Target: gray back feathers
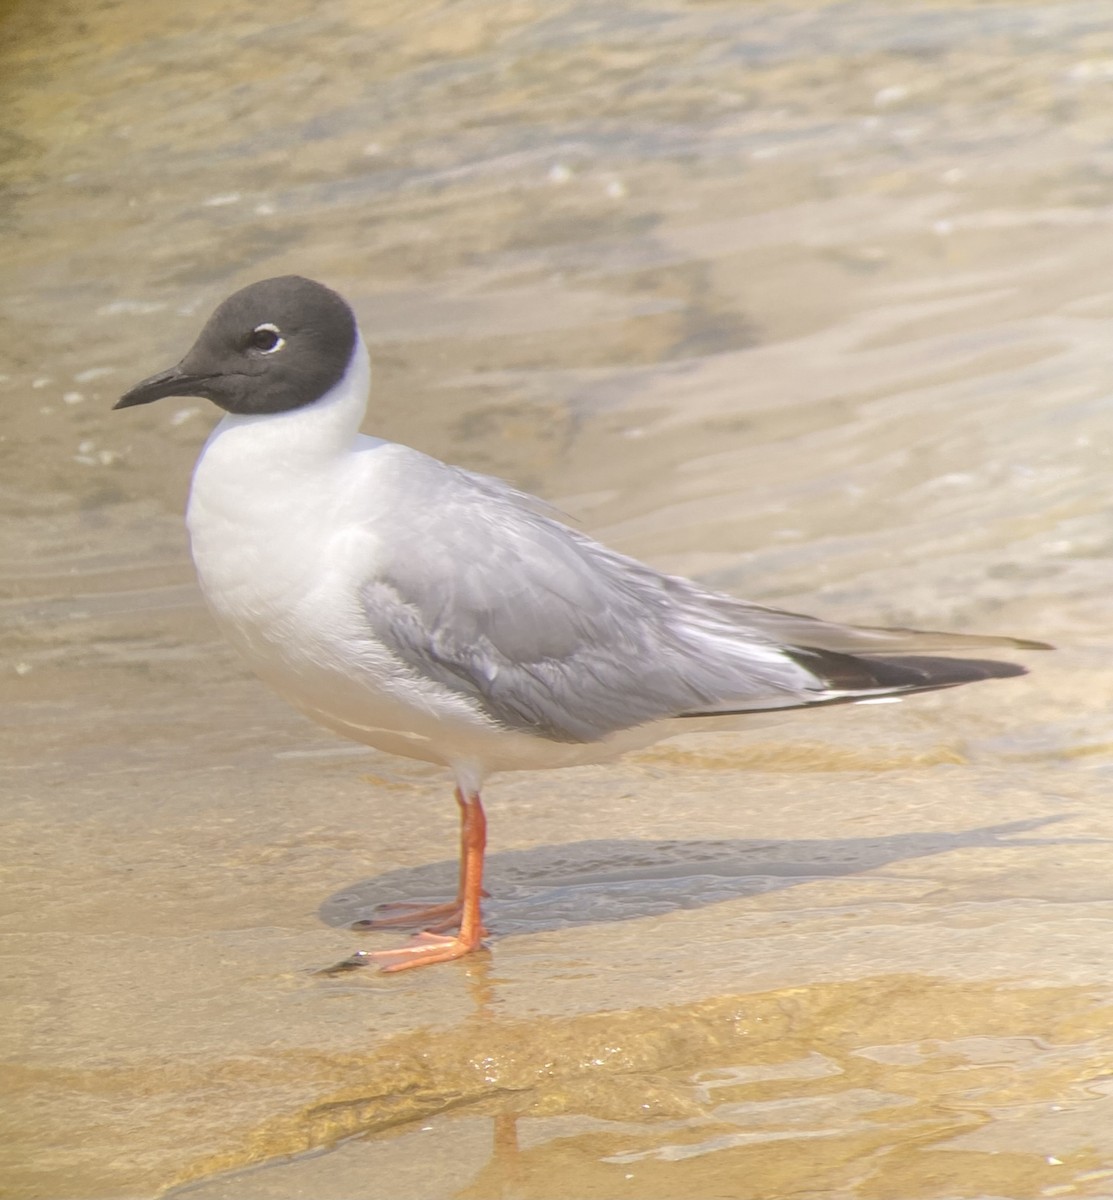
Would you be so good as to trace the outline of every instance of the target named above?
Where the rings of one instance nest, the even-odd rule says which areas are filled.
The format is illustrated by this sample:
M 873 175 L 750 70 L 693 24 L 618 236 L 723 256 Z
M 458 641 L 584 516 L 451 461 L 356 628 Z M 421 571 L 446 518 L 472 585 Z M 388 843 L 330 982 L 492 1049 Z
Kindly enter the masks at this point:
M 785 708 L 951 685 L 990 674 L 1021 673 L 1010 664 L 975 663 L 921 657 L 903 669 L 885 656 L 959 645 L 963 639 L 904 630 L 858 629 L 752 605 L 661 573 L 610 550 L 539 510 L 536 501 L 497 481 L 419 456 L 423 470 L 424 515 L 406 514 L 405 525 L 418 536 L 394 550 L 361 592 L 367 619 L 376 637 L 407 667 L 468 698 L 497 724 L 559 741 L 593 742 L 622 729 L 668 718 Z

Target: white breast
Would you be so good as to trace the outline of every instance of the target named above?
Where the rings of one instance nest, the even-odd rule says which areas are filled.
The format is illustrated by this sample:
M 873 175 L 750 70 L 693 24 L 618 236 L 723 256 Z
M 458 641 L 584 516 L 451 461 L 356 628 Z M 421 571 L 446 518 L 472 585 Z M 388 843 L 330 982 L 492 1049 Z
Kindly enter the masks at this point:
M 216 620 L 256 673 L 311 718 L 351 738 L 396 753 L 449 764 L 490 759 L 482 747 L 507 737 L 469 700 L 416 677 L 373 638 L 362 609 L 361 588 L 374 574 L 380 538 L 391 533 L 377 517 L 392 511 L 413 465 L 428 459 L 407 448 L 358 435 L 367 383 L 366 359 L 358 356 L 348 374 L 327 397 L 307 408 L 255 417 L 225 416 L 209 438 L 195 469 L 187 514 L 192 551 L 202 592 Z

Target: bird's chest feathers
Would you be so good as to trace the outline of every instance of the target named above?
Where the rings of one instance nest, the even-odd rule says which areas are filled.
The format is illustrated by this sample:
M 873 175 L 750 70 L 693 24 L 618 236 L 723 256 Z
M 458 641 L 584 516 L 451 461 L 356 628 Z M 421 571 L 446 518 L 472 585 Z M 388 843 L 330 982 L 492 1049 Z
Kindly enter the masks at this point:
M 322 487 L 316 473 L 238 461 L 233 471 L 215 455 L 207 453 L 195 472 L 187 517 L 193 555 L 201 588 L 214 615 L 229 634 L 250 657 L 303 656 L 318 661 L 329 658 L 334 642 L 351 634 L 359 615 L 349 611 L 358 600 L 359 575 L 373 565 L 375 539 L 365 524 L 346 512 L 346 494 L 343 486 Z

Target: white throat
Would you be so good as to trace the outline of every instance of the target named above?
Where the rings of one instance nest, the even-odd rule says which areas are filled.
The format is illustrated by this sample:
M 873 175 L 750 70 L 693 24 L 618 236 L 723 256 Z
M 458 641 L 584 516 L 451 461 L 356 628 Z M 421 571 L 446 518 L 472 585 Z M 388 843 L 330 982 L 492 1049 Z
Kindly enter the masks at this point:
M 195 468 L 195 478 L 208 469 L 241 469 L 249 462 L 279 475 L 330 459 L 351 449 L 359 433 L 359 426 L 365 414 L 370 383 L 369 354 L 359 333 L 348 369 L 330 391 L 313 403 L 283 412 L 249 415 L 230 413 L 224 415 L 207 440 Z M 217 464 L 227 462 L 227 468 Z
M 328 581 L 327 565 L 336 538 L 352 525 L 351 512 L 362 511 L 362 495 L 354 465 L 360 460 L 356 448 L 367 443 L 358 432 L 366 406 L 369 377 L 368 355 L 361 339 L 345 374 L 329 392 L 312 404 L 281 413 L 224 416 L 205 444 L 194 470 L 187 513 L 192 550 L 201 588 L 215 616 L 259 672 L 270 679 L 270 669 L 286 652 L 280 648 L 312 641 L 313 621 L 296 637 L 297 612 L 314 610 L 313 592 Z
M 360 443 L 359 424 L 365 412 L 370 375 L 368 354 L 360 339 L 345 374 L 329 392 L 312 404 L 280 413 L 252 415 L 226 414 L 208 437 L 194 469 L 186 518 L 202 589 L 213 606 L 218 606 L 222 593 L 252 590 L 251 576 L 277 584 L 315 544 L 326 538 L 336 517 L 336 506 L 349 496 L 344 484 Z

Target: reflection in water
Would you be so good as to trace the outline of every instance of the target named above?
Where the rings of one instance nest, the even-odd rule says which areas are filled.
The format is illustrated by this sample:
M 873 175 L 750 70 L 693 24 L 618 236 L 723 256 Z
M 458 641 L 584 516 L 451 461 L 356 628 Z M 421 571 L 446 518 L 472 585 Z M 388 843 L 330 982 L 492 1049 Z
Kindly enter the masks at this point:
M 1026 3 L 518 3 L 511 5 L 284 0 L 260 10 L 92 1 L 78 6 L 8 4 L 0 47 L 2 225 L 0 505 L 0 789 L 4 794 L 7 1093 L 0 1166 L 12 1197 L 137 1195 L 361 1134 L 327 1154 L 197 1187 L 212 1196 L 362 1195 L 386 1178 L 405 1196 L 529 1195 L 956 1197 L 1111 1194 L 1109 979 L 1110 567 L 1109 227 L 1113 217 L 1107 0 Z M 454 814 L 435 772 L 344 751 L 265 695 L 219 642 L 195 594 L 180 522 L 189 466 L 211 418 L 186 400 L 123 426 L 108 410 L 121 385 L 168 361 L 220 295 L 284 270 L 319 276 L 352 297 L 371 338 L 377 384 L 368 429 L 541 492 L 621 550 L 752 598 L 840 619 L 1025 634 L 1063 646 L 1014 687 L 780 725 L 760 742 L 674 743 L 608 768 L 498 781 L 502 938 L 491 957 L 414 982 L 313 973 L 353 949 L 345 923 L 377 900 L 439 887 Z
M 704 1003 L 689 1009 L 605 1014 L 539 1028 L 493 1028 L 485 1017 L 453 1035 L 460 1059 L 440 1063 L 450 1091 L 407 1125 L 377 1116 L 369 1094 L 304 1114 L 313 1141 L 378 1126 L 378 1137 L 345 1142 L 332 1156 L 182 1189 L 195 1200 L 232 1194 L 249 1198 L 312 1193 L 327 1185 L 351 1195 L 361 1180 L 390 1176 L 400 1195 L 550 1199 L 565 1194 L 625 1197 L 814 1195 L 1037 1196 L 1068 1178 L 1078 1182 L 1078 1195 L 1103 1195 L 1113 1181 L 1109 1071 L 1113 1063 L 1112 1012 L 1083 989 L 955 987 L 924 978 L 879 977 L 848 985 L 820 985 Z M 388 1047 L 402 1062 L 419 1060 L 412 1038 Z M 530 1061 L 525 1043 L 548 1047 L 549 1062 Z M 481 1095 L 475 1073 L 480 1066 L 491 1088 Z

